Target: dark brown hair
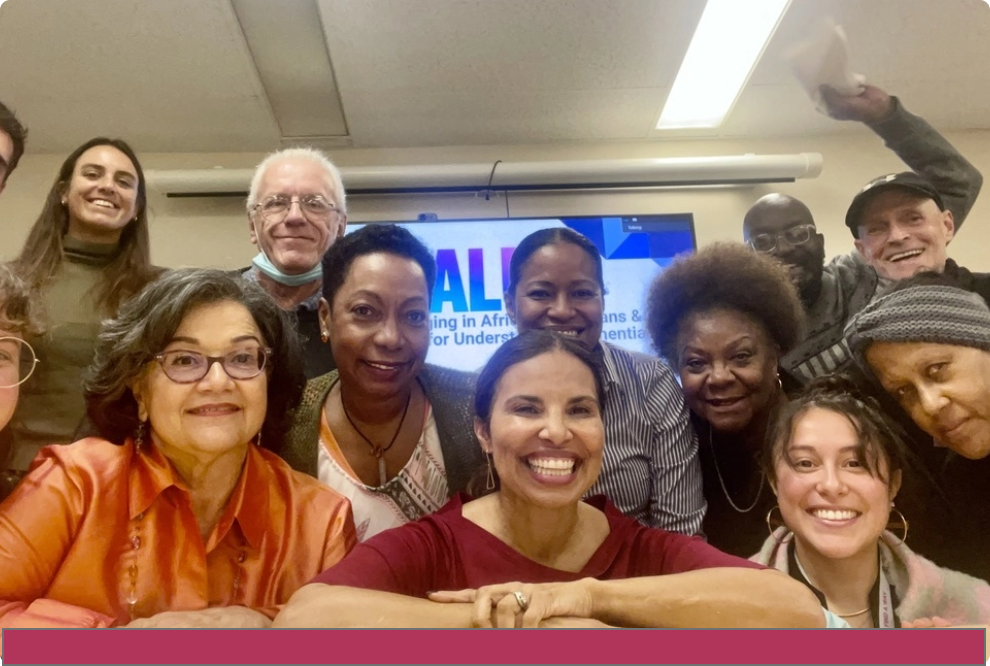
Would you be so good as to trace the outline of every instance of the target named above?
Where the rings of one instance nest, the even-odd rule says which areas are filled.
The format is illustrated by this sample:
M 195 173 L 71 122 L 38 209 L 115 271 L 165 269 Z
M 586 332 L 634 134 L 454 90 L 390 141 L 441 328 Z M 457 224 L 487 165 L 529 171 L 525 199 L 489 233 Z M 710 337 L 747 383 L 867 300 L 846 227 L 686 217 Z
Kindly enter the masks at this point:
M 506 289 L 507 294 L 514 295 L 522 274 L 523 269 L 531 256 L 545 246 L 569 243 L 582 249 L 592 260 L 595 265 L 595 278 L 604 295 L 605 291 L 602 257 L 596 246 L 585 236 L 567 227 L 554 227 L 538 230 L 528 235 L 517 245 L 512 254 L 509 267 L 509 282 Z
M 24 153 L 27 134 L 27 130 L 10 109 L 2 103 L 0 103 L 0 131 L 9 136 L 11 140 L 13 150 L 9 160 L 4 178 L 0 185 L 6 182 L 17 166 L 21 157 Z
M 776 482 L 775 466 L 780 459 L 792 466 L 785 449 L 793 436 L 796 423 L 805 413 L 814 408 L 828 410 L 846 417 L 857 434 L 857 459 L 870 474 L 889 484 L 891 479 L 883 474 L 882 469 L 885 465 L 889 474 L 903 470 L 908 466 L 909 456 L 897 426 L 885 416 L 876 400 L 868 396 L 859 396 L 860 391 L 854 383 L 844 376 L 828 375 L 814 379 L 803 392 L 779 410 L 774 424 L 766 440 L 762 461 L 765 473 L 770 481 Z
M 646 298 L 646 327 L 658 352 L 673 366 L 678 366 L 676 340 L 683 322 L 692 314 L 723 309 L 745 313 L 761 325 L 783 356 L 802 339 L 804 312 L 796 290 L 783 267 L 773 259 L 759 254 L 742 243 L 714 243 L 694 253 L 679 256 L 653 281 Z
M 475 418 L 483 423 L 485 430 L 489 429 L 495 399 L 501 379 L 511 367 L 546 353 L 560 351 L 570 354 L 585 365 L 592 373 L 600 409 L 604 410 L 605 395 L 601 367 L 596 355 L 575 339 L 547 330 L 534 329 L 509 339 L 496 350 L 479 374 L 475 389 L 474 404 Z M 475 498 L 498 490 L 499 482 L 496 470 L 492 467 L 494 488 L 487 488 L 487 466 L 479 470 L 468 483 L 467 492 Z
M 168 272 L 123 306 L 116 318 L 105 322 L 97 340 L 94 361 L 86 373 L 84 391 L 88 416 L 101 436 L 119 445 L 135 433 L 139 425 L 137 402 L 129 385 L 170 341 L 190 310 L 201 305 L 228 301 L 241 304 L 248 310 L 272 353 L 268 365 L 267 410 L 262 428 L 262 445 L 274 451 L 279 451 L 292 418 L 292 413 L 301 398 L 305 380 L 298 338 L 287 313 L 283 312 L 269 295 L 257 285 L 214 269 L 177 269 Z
M 407 230 L 394 224 L 371 223 L 356 231 L 346 235 L 332 245 L 322 259 L 323 276 L 322 295 L 332 308 L 335 297 L 345 282 L 352 264 L 360 257 L 378 253 L 390 254 L 410 260 L 418 264 L 423 272 L 427 288 L 427 300 L 431 301 L 436 278 L 436 264 L 432 253 L 419 239 Z
M 79 157 L 90 148 L 105 145 L 119 150 L 129 158 L 137 172 L 136 218 L 125 226 L 120 237 L 118 251 L 115 257 L 103 270 L 103 280 L 95 296 L 102 315 L 112 316 L 124 300 L 137 293 L 160 272 L 151 265 L 150 257 L 145 178 L 138 158 L 128 144 L 121 140 L 97 137 L 83 144 L 71 153 L 62 164 L 48 193 L 42 210 L 31 230 L 23 248 L 13 263 L 16 271 L 24 278 L 34 292 L 39 292 L 58 272 L 64 257 L 63 238 L 68 229 L 68 211 L 61 201 L 70 181 Z

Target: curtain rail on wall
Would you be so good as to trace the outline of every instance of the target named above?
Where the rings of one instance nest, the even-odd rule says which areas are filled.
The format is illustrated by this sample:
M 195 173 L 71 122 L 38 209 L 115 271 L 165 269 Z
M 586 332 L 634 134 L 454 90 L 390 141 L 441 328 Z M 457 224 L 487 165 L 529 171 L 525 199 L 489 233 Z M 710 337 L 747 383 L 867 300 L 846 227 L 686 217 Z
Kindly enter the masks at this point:
M 485 191 L 520 191 L 578 189 L 616 189 L 650 187 L 677 187 L 707 185 L 749 185 L 761 183 L 792 182 L 797 179 L 818 177 L 824 160 L 819 152 L 797 154 L 637 159 L 590 160 L 531 162 L 498 162 L 493 173 L 493 163 L 474 163 L 466 164 L 340 167 L 348 195 Z M 146 177 L 150 188 L 171 197 L 246 196 L 253 169 L 214 168 L 186 170 L 147 170 Z

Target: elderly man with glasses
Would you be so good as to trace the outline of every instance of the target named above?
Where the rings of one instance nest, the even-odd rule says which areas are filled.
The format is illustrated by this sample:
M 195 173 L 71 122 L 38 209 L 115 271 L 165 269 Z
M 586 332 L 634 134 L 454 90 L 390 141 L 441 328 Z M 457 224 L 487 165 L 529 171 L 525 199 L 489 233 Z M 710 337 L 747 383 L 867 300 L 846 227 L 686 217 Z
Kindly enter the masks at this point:
M 847 321 L 870 301 L 885 282 L 903 277 L 890 268 L 889 257 L 868 250 L 857 241 L 858 252 L 840 256 L 825 265 L 824 236 L 818 232 L 811 212 L 804 203 L 788 195 L 775 193 L 764 196 L 749 209 L 743 223 L 743 237 L 756 251 L 772 255 L 786 266 L 799 293 L 807 314 L 808 328 L 804 342 L 781 359 L 781 366 L 798 382 L 805 383 L 818 376 L 845 369 L 851 364 L 851 357 L 843 339 L 843 331 Z M 871 129 L 940 196 L 954 230 L 958 230 L 975 201 L 982 184 L 982 174 L 924 120 L 907 112 L 896 98 L 873 86 L 867 86 L 860 95 L 840 95 L 824 87 L 823 95 L 833 119 L 861 121 Z M 950 233 L 940 235 L 941 252 L 930 252 L 933 257 L 943 256 L 943 261 L 917 266 L 916 270 L 945 270 L 944 247 L 951 237 Z
M 303 340 L 306 377 L 311 378 L 324 374 L 336 368 L 329 348 L 321 343 L 318 316 L 318 305 L 323 277 L 321 259 L 332 244 L 344 234 L 346 223 L 346 195 L 339 171 L 323 152 L 308 148 L 293 148 L 275 152 L 264 159 L 255 171 L 247 201 L 247 211 L 252 242 L 260 249 L 250 267 L 242 272 L 244 278 L 256 282 L 270 294 L 284 311 L 294 312 L 298 330 Z

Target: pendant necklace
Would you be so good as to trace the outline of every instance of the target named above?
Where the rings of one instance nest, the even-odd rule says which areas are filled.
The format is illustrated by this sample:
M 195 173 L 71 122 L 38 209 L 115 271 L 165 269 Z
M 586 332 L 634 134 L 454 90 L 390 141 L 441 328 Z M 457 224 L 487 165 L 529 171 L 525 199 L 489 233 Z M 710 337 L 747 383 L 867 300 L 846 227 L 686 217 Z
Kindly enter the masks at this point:
M 378 460 L 379 480 L 380 480 L 379 487 L 385 486 L 387 480 L 386 469 L 385 454 L 395 443 L 404 423 L 411 401 L 412 391 L 410 391 L 400 420 L 396 430 L 389 443 L 383 447 L 372 442 L 358 427 L 350 416 L 345 405 L 342 394 L 341 395 L 341 405 L 345 416 L 351 426 L 365 441 L 371 448 L 371 454 Z
M 872 605 L 858 611 L 847 613 L 839 613 L 836 611 L 831 611 L 837 616 L 847 621 L 851 618 L 856 618 L 864 615 L 872 611 Z M 797 552 L 793 552 L 794 560 L 800 573 L 809 584 L 816 590 L 820 589 L 812 580 L 810 576 L 806 572 L 797 556 Z M 870 618 L 866 618 L 872 627 L 873 621 L 872 615 Z M 882 561 L 879 566 L 881 567 L 880 571 L 882 576 Z
M 760 499 L 765 482 L 765 477 L 761 472 L 760 479 L 760 484 L 756 495 L 751 505 L 746 508 L 742 508 L 736 505 L 730 495 L 720 471 L 713 443 L 712 429 L 709 425 L 709 444 L 711 451 L 716 473 L 724 494 L 730 505 L 737 513 L 747 513 L 753 510 L 756 506 Z

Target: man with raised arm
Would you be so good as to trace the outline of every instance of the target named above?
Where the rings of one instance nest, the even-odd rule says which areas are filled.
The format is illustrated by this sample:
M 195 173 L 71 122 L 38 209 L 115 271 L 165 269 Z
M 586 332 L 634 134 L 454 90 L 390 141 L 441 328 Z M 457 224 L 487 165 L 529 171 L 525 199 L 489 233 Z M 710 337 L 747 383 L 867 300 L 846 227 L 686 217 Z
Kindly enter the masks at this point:
M 870 300 L 883 284 L 925 269 L 941 271 L 956 266 L 946 258 L 946 247 L 972 207 L 982 186 L 982 174 L 927 122 L 905 110 L 898 99 L 871 85 L 857 95 L 842 95 L 825 88 L 822 93 L 832 118 L 864 122 L 915 172 L 876 178 L 856 196 L 845 220 L 855 238 L 857 252 L 837 257 L 826 265 L 824 259 L 824 237 L 817 230 L 812 213 L 804 203 L 791 196 L 776 193 L 763 196 L 748 210 L 743 223 L 743 237 L 758 251 L 770 254 L 787 266 L 809 317 L 805 341 L 781 360 L 782 367 L 799 383 L 808 383 L 812 378 L 849 367 L 851 359 L 842 337 L 846 322 Z M 911 205 L 920 206 L 922 219 L 909 226 L 905 221 L 918 214 L 906 212 Z

